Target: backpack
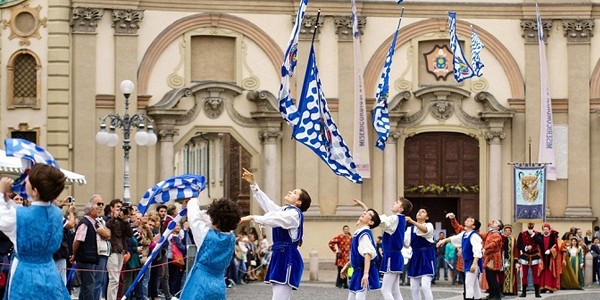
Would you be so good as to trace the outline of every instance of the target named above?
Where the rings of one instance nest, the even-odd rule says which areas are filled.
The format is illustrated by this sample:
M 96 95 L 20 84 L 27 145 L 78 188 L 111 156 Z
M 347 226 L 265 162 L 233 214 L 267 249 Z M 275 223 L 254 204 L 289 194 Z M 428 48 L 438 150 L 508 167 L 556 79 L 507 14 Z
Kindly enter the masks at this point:
M 13 252 L 14 246 L 13 248 L 13 244 L 7 236 L 2 232 L 0 232 L 0 256 L 6 256 Z
M 69 233 L 67 229 L 64 229 L 62 238 L 60 246 L 58 250 L 54 253 L 53 254 L 53 259 L 56 260 L 64 259 L 68 260 L 71 253 L 69 246 Z

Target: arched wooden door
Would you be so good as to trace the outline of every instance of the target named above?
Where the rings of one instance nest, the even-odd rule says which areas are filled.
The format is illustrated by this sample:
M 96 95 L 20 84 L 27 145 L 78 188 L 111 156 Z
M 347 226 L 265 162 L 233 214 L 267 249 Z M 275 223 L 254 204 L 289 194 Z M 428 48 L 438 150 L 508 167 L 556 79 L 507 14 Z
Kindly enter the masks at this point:
M 421 206 L 429 207 L 430 222 L 435 223 L 439 221 L 444 229 L 449 230 L 449 223 L 444 219 L 445 213 L 452 211 L 462 220 L 466 216 L 478 217 L 479 211 L 479 192 L 473 192 L 472 188 L 479 185 L 479 145 L 477 140 L 461 133 L 432 132 L 419 134 L 406 139 L 404 151 L 404 173 L 405 197 L 409 199 L 415 199 L 415 211 Z M 471 190 L 467 192 L 458 192 L 447 186 L 461 185 Z M 418 186 L 438 187 L 437 191 L 426 191 Z

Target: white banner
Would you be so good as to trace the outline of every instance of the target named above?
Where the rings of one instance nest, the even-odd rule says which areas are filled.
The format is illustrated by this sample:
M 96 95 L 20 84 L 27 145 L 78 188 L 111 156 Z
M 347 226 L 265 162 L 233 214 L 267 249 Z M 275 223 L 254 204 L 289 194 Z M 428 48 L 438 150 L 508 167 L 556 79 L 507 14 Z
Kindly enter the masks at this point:
M 539 8 L 536 2 L 536 10 L 538 33 L 539 54 L 540 62 L 541 97 L 540 124 L 540 135 L 538 159 L 538 163 L 548 163 L 546 171 L 547 180 L 557 180 L 556 164 L 554 146 L 553 120 L 550 93 L 549 90 L 549 84 L 547 62 L 545 48 L 543 29 Z
M 354 86 L 355 103 L 354 124 L 353 157 L 356 164 L 357 170 L 361 177 L 366 178 L 370 178 L 369 148 L 368 129 L 369 118 L 367 116 L 364 92 L 364 85 L 362 61 L 360 46 L 360 33 L 358 29 L 358 19 L 356 13 L 356 9 L 355 0 L 352 0 L 352 15 L 353 37 L 354 63 L 354 71 L 355 75 Z

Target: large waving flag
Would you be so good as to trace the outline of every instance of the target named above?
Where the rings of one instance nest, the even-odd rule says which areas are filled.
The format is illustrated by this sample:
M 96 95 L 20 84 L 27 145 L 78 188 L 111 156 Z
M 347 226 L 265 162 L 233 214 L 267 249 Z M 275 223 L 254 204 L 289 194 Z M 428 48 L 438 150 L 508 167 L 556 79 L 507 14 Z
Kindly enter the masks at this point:
M 358 29 L 358 21 L 355 0 L 351 0 L 352 16 L 353 42 L 354 66 L 354 95 L 355 99 L 354 104 L 354 125 L 353 130 L 354 136 L 353 143 L 354 159 L 360 176 L 366 178 L 370 178 L 370 160 L 368 136 L 367 119 L 366 105 L 364 91 L 364 83 L 361 51 L 360 46 L 360 33 Z
M 484 46 L 479 37 L 472 25 L 471 28 L 472 32 L 471 43 L 472 63 L 473 71 L 475 76 L 480 77 L 483 75 L 483 70 L 484 65 L 481 61 L 480 56 L 480 52 L 483 50 Z
M 300 30 L 305 14 L 306 9 L 308 4 L 308 0 L 302 0 L 299 5 L 294 26 L 290 37 L 281 68 L 281 81 L 279 93 L 279 111 L 285 121 L 292 125 L 296 125 L 300 119 L 297 110 L 291 96 L 290 85 L 290 81 L 295 71 L 297 61 L 298 39 Z
M 461 46 L 456 33 L 456 12 L 448 12 L 448 17 L 450 37 L 450 44 L 451 50 L 453 54 L 453 68 L 454 76 L 457 82 L 460 82 L 466 79 L 470 78 L 474 76 L 474 72 L 473 70 L 466 60 Z
M 314 47 L 311 45 L 304 82 L 298 108 L 298 112 L 301 117 L 300 121 L 295 125 L 292 134 L 295 139 L 308 147 L 316 153 L 332 170 L 337 175 L 342 176 L 356 183 L 362 183 L 362 179 L 356 169 L 356 165 L 353 160 L 349 150 L 337 128 L 331 116 L 321 84 L 315 59 Z
M 183 208 L 176 217 L 171 220 L 159 240 L 156 244 L 153 250 L 144 264 L 138 273 L 136 277 L 129 287 L 123 295 L 121 299 L 125 300 L 135 288 L 144 275 L 146 271 L 161 250 L 162 246 L 179 222 L 187 213 L 187 208 Z
M 398 34 L 401 20 L 402 18 L 402 13 L 386 58 L 377 88 L 375 96 L 376 100 L 376 104 L 373 110 L 372 122 L 375 130 L 378 136 L 375 146 L 382 150 L 385 149 L 386 142 L 389 136 L 390 129 L 388 105 L 387 101 L 389 96 L 389 77 Z M 403 7 L 402 12 L 403 14 L 404 9 Z
M 553 124 L 553 120 L 551 100 L 549 88 L 548 70 L 544 38 L 543 26 L 538 5 L 536 4 L 536 13 L 538 37 L 538 41 L 539 47 L 541 92 L 540 135 L 538 159 L 538 163 L 548 163 L 546 178 L 549 180 L 556 180 L 557 176 L 555 154 L 554 147 Z
M 201 191 L 205 189 L 206 185 L 206 180 L 204 176 L 192 174 L 186 174 L 172 177 L 158 183 L 146 191 L 143 196 L 138 205 L 139 211 L 144 214 L 150 205 L 155 203 L 160 204 L 168 202 L 171 200 L 184 199 L 195 197 L 197 197 Z
M 23 172 L 14 182 L 12 186 L 12 191 L 20 195 L 25 199 L 29 199 L 26 190 L 26 178 L 29 170 L 34 164 L 39 163 L 47 164 L 55 167 L 59 169 L 58 163 L 54 159 L 52 155 L 43 148 L 32 142 L 23 139 L 9 138 L 4 140 L 6 155 L 21 158 L 22 168 Z

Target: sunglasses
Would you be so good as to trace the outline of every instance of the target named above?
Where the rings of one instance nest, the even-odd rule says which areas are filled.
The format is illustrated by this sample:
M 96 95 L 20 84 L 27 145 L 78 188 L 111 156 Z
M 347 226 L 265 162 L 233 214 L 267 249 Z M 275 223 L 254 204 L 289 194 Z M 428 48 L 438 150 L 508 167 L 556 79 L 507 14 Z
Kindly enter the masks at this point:
M 96 203 L 97 206 L 104 206 L 104 203 L 98 202 L 100 203 Z

